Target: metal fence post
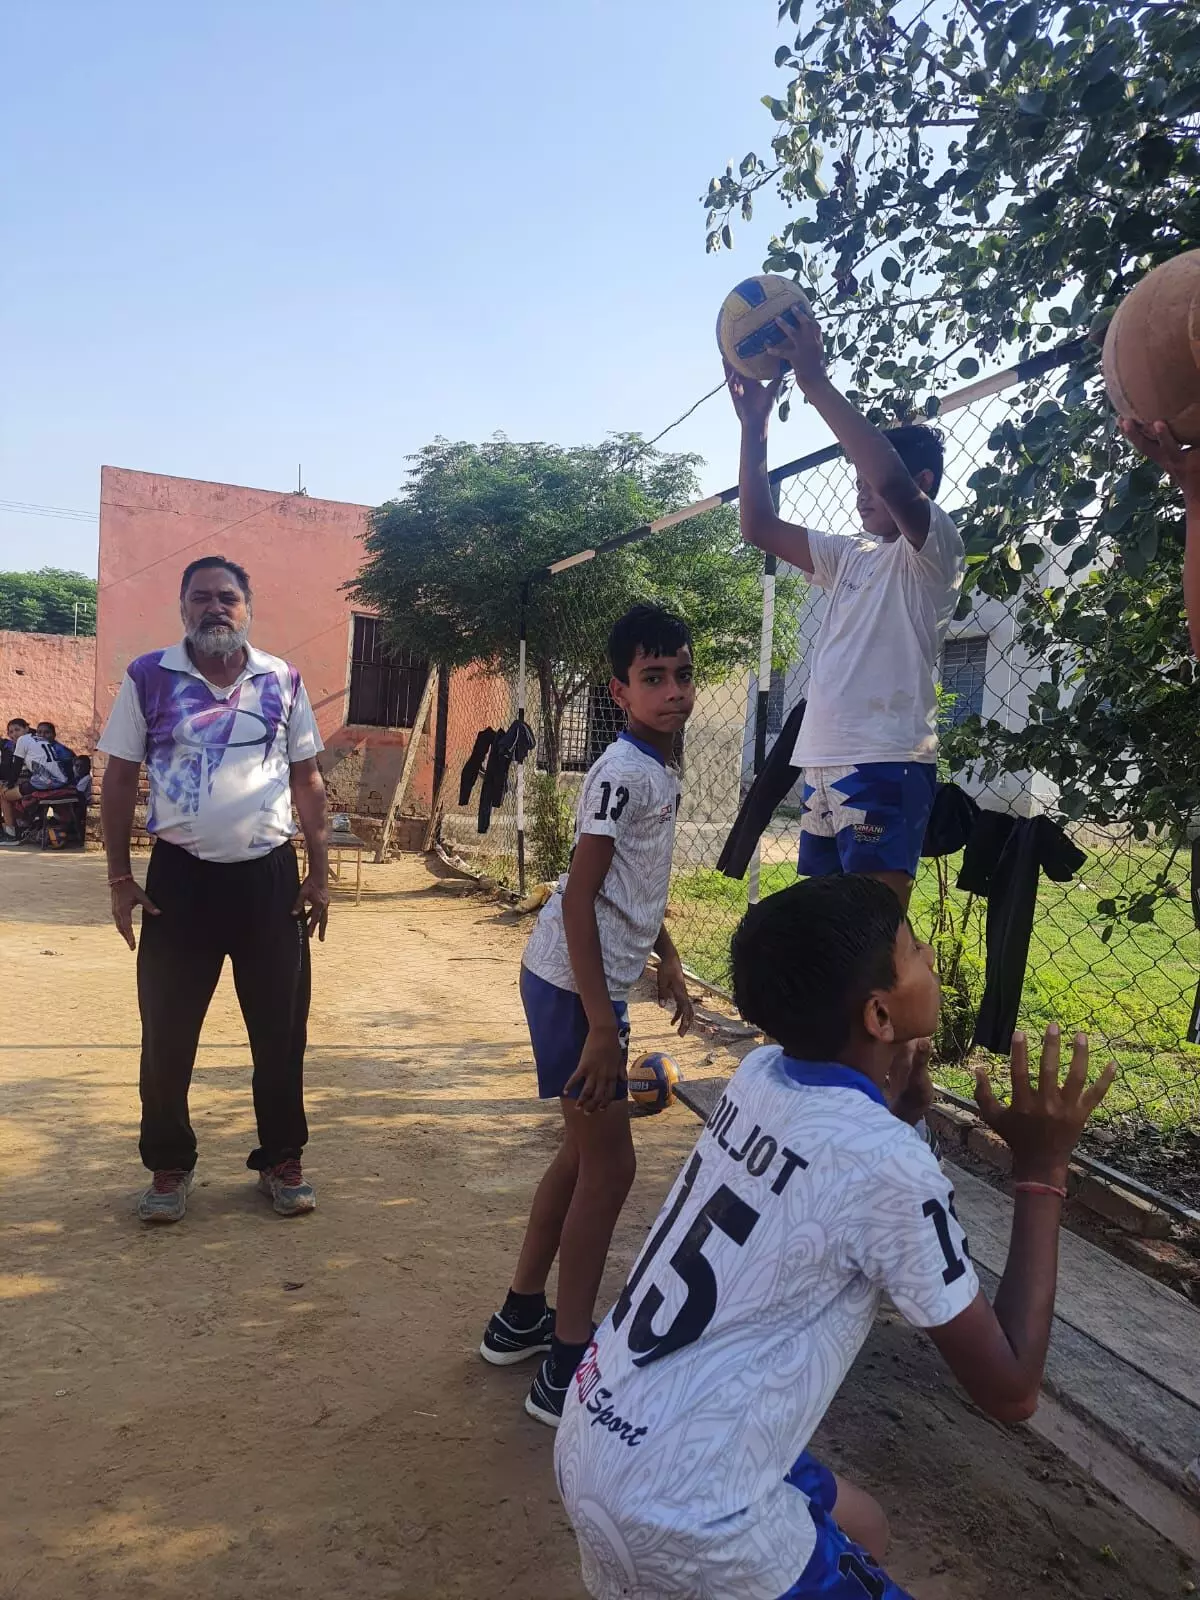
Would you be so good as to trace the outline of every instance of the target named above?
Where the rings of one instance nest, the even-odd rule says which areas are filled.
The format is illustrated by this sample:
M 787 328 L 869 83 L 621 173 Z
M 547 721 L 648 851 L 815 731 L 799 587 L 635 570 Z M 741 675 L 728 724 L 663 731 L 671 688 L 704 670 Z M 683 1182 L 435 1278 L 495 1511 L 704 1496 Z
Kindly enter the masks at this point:
M 517 763 L 516 788 L 516 817 L 518 888 L 520 896 L 524 898 L 526 891 L 525 836 L 525 761 L 522 757 Z M 517 720 L 520 727 L 525 726 L 527 613 L 529 592 L 529 586 L 527 582 L 521 586 L 520 604 L 519 649 L 517 688 Z
M 753 753 L 753 775 L 758 776 L 765 761 L 772 664 L 777 557 L 768 552 L 764 557 L 762 581 L 762 615 L 761 619 Z M 761 847 L 756 843 L 749 869 L 748 904 L 756 904 L 759 898 Z

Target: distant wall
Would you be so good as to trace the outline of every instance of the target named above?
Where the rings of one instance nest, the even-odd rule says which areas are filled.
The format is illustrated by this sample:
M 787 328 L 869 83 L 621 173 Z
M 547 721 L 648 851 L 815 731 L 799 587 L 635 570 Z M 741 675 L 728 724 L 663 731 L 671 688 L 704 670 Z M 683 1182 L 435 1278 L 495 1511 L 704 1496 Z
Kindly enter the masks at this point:
M 15 716 L 23 717 L 33 725 L 44 719 L 54 722 L 60 740 L 77 751 L 91 750 L 93 742 L 93 697 L 96 655 L 95 637 L 0 631 L 0 725 Z

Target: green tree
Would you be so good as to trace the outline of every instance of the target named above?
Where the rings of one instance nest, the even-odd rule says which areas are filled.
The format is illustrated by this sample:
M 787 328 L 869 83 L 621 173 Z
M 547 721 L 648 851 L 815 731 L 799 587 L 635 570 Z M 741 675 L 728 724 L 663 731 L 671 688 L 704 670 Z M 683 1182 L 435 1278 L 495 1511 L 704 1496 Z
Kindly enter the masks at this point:
M 0 572 L 0 630 L 51 633 L 75 633 L 77 620 L 79 634 L 95 634 L 97 585 L 95 580 L 78 573 L 54 568 L 44 568 L 34 572 Z
M 1050 667 L 1024 730 L 964 725 L 952 737 L 959 758 L 982 753 L 993 771 L 1038 768 L 1057 780 L 1068 817 L 1179 829 L 1200 804 L 1200 767 L 1194 758 L 1200 687 L 1188 650 L 1181 605 L 1182 516 L 1170 488 L 1119 439 L 1103 391 L 1096 346 L 1119 298 L 1153 266 L 1200 243 L 1200 9 L 1161 1 L 964 0 L 939 8 L 891 0 L 785 1 L 779 16 L 799 29 L 775 54 L 786 83 L 764 101 L 776 125 L 769 159 L 751 153 L 709 184 L 708 249 L 730 248 L 737 217 L 750 218 L 757 192 L 774 187 L 792 214 L 771 241 L 765 268 L 795 275 L 815 299 L 833 361 L 850 368 L 855 396 L 881 413 L 937 415 L 937 393 L 978 375 L 989 358 L 1025 357 L 1068 337 L 1092 334 L 1071 368 L 1023 391 L 970 481 L 968 587 L 1016 598 L 1023 642 Z
M 479 445 L 438 439 L 413 456 L 409 480 L 400 495 L 373 513 L 366 541 L 367 558 L 351 593 L 385 618 L 395 641 L 448 668 L 484 661 L 503 673 L 516 672 L 521 581 L 531 572 L 619 535 L 699 498 L 696 456 L 648 450 L 635 435 L 620 435 L 598 446 L 562 447 L 497 438 Z M 529 587 L 527 614 L 527 670 L 540 702 L 542 753 L 551 774 L 557 776 L 564 710 L 587 685 L 607 681 L 606 639 L 613 620 L 637 601 L 658 600 L 685 615 L 695 634 L 698 676 L 712 681 L 757 657 L 761 607 L 761 557 L 740 543 L 734 514 L 723 507 Z

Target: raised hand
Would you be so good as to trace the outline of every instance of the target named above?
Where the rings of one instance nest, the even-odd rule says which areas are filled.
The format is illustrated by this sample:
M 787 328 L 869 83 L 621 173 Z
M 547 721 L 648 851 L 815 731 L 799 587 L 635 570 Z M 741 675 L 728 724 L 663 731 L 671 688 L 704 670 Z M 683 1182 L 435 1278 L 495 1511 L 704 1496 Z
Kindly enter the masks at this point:
M 783 380 L 783 375 L 764 383 L 742 376 L 725 360 L 724 365 L 727 385 L 736 414 L 744 427 L 760 427 L 765 431 L 774 403 L 778 396 Z
M 783 337 L 782 343 L 773 347 L 790 365 L 798 388 L 803 392 L 827 381 L 827 374 L 820 327 L 814 318 L 797 309 L 784 318 L 776 319 L 776 325 Z
M 1200 449 L 1183 445 L 1177 440 L 1166 422 L 1158 420 L 1149 427 L 1131 418 L 1120 418 L 1120 426 L 1123 434 L 1138 451 L 1168 472 L 1175 483 L 1183 490 L 1200 491 Z
M 1014 1033 L 1011 1056 L 1012 1099 L 1005 1107 L 994 1094 L 985 1067 L 977 1068 L 976 1101 L 983 1120 L 1006 1141 L 1013 1153 L 1013 1178 L 1065 1188 L 1068 1161 L 1090 1116 L 1104 1098 L 1116 1077 L 1117 1065 L 1111 1061 L 1093 1084 L 1087 1084 L 1088 1042 L 1084 1033 L 1075 1034 L 1069 1071 L 1060 1084 L 1061 1038 L 1059 1026 L 1051 1023 L 1044 1036 L 1036 1090 L 1030 1082 L 1027 1041 L 1023 1032 Z

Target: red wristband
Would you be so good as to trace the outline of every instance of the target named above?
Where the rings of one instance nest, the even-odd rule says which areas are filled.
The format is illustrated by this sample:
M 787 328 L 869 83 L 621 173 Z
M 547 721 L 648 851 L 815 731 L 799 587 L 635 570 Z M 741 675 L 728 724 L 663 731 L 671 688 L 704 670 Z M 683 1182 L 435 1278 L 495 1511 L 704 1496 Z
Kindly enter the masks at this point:
M 114 887 L 126 882 L 136 882 L 133 873 L 121 875 L 108 879 L 108 884 L 110 888 Z
M 1064 1203 L 1068 1198 L 1068 1192 L 1066 1188 L 1035 1181 L 1020 1181 L 1013 1184 L 1013 1191 L 1058 1196 Z

